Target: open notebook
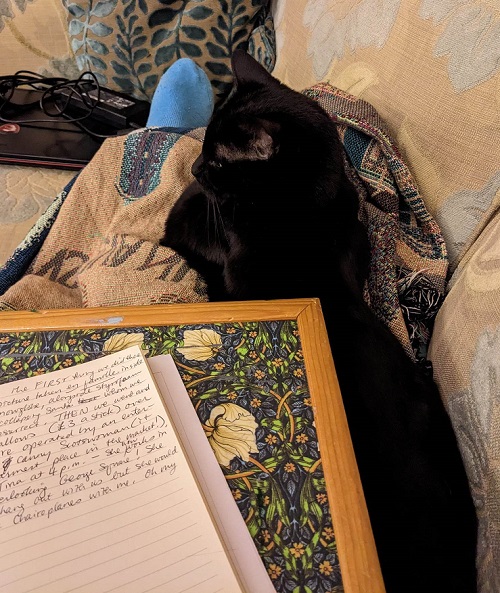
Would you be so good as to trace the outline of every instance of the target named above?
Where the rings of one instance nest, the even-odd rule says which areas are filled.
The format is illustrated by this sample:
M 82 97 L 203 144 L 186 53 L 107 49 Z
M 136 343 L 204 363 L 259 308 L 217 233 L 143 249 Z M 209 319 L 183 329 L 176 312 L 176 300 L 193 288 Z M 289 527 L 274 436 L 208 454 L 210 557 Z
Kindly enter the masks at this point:
M 0 591 L 11 593 L 166 593 L 271 593 L 275 591 L 214 456 L 171 357 L 163 356 L 145 360 L 138 346 L 87 363 L 0 386 Z

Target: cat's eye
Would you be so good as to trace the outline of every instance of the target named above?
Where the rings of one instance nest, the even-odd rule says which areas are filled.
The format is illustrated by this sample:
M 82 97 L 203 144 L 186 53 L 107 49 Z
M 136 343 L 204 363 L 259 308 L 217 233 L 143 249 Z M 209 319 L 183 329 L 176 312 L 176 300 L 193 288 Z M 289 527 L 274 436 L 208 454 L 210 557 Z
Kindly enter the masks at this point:
M 222 168 L 222 166 L 223 166 L 221 162 L 217 161 L 213 161 L 212 164 L 215 168 Z

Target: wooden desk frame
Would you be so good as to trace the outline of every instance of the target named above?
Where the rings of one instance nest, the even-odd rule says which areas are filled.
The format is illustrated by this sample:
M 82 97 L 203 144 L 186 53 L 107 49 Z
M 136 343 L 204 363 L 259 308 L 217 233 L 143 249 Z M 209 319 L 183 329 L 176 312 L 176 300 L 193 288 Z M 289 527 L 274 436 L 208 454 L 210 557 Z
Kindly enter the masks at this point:
M 294 299 L 288 300 L 223 303 L 178 304 L 134 307 L 115 307 L 42 311 L 2 312 L 0 316 L 0 331 L 9 332 L 150 326 L 242 321 L 294 320 L 298 323 L 310 393 L 312 398 L 320 449 L 339 557 L 345 593 L 385 593 L 374 541 L 351 441 L 337 378 L 319 301 L 315 299 Z

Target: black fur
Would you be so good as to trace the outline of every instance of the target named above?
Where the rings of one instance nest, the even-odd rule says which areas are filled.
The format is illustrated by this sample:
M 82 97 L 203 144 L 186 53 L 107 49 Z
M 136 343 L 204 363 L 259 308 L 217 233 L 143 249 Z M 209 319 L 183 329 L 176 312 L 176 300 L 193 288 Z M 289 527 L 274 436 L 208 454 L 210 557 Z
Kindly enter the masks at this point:
M 210 300 L 233 300 L 320 297 L 382 568 L 388 593 L 473 593 L 475 589 L 476 516 L 455 437 L 435 384 L 408 358 L 396 338 L 373 314 L 362 297 L 369 261 L 369 248 L 365 229 L 359 221 L 357 194 L 344 174 L 339 137 L 328 115 L 314 102 L 280 84 L 244 52 L 237 51 L 232 59 L 237 88 L 208 125 L 201 155 L 192 167 L 196 180 L 177 201 L 168 218 L 163 244 L 173 248 L 206 279 Z

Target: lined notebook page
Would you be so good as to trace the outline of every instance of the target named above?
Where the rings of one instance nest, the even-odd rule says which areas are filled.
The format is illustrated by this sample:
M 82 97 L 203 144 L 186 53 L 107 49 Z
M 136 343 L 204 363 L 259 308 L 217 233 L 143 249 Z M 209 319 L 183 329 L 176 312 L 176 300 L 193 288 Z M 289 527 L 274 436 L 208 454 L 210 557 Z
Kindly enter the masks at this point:
M 189 460 L 194 474 L 204 493 L 206 502 L 234 566 L 245 591 L 257 593 L 277 593 L 248 529 L 237 506 L 191 402 L 172 358 L 167 354 L 148 359 L 148 365 L 153 373 L 155 381 L 162 396 L 168 413 L 176 428 L 176 432 Z
M 150 593 L 236 593 L 242 591 L 159 396 L 138 346 L 91 362 L 0 386 L 0 591 L 8 593 Z

